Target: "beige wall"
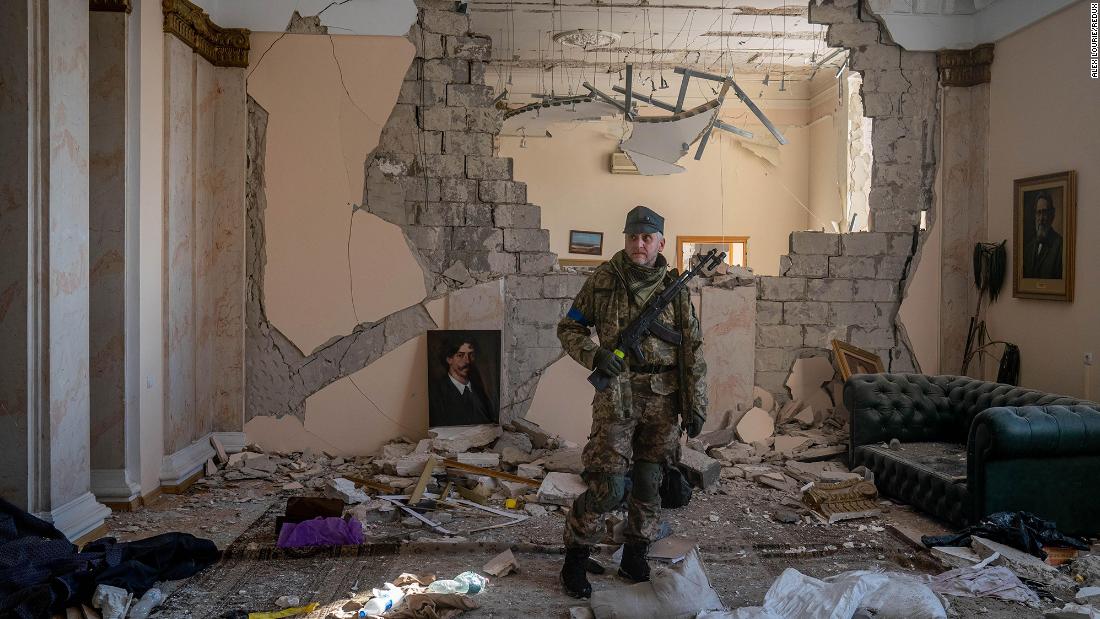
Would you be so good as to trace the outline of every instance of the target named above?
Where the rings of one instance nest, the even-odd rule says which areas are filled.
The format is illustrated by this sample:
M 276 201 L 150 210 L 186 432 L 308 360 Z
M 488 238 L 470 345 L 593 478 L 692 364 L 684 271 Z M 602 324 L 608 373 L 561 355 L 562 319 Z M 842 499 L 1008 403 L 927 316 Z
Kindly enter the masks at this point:
M 427 293 L 421 269 L 400 228 L 362 209 L 365 161 L 378 144 L 380 133 L 391 113 L 415 49 L 405 37 L 351 36 L 330 37 L 303 34 L 253 33 L 246 91 L 269 113 L 264 156 L 267 207 L 264 213 L 265 266 L 263 296 L 268 320 L 307 355 L 333 338 L 350 333 L 359 323 L 372 322 L 422 301 Z M 396 436 L 419 438 L 427 433 L 427 407 L 425 386 L 426 337 L 420 336 L 395 349 L 362 370 L 331 383 L 308 398 L 303 418 L 255 416 L 244 425 L 248 440 L 278 450 L 300 450 L 307 446 L 341 454 L 369 454 Z
M 809 130 L 806 126 L 808 109 L 767 110 L 790 142 L 777 150 L 778 167 L 746 149 L 739 138 L 723 131 L 715 131 L 701 161 L 694 161 L 695 147 L 678 163 L 687 170 L 680 174 L 665 176 L 611 175 L 609 171 L 609 156 L 615 151 L 622 132 L 621 122 L 611 121 L 557 125 L 551 128 L 552 138 L 527 138 L 524 149 L 517 137 L 500 137 L 500 155 L 514 157 L 515 180 L 527 182 L 529 202 L 542 206 L 542 225 L 550 231 L 551 250 L 563 258 L 595 258 L 568 253 L 568 233 L 572 229 L 604 232 L 604 259 L 622 248 L 622 227 L 625 214 L 637 204 L 648 205 L 666 218 L 665 230 L 669 245 L 665 254 L 673 261 L 677 235 L 725 235 L 750 237 L 748 265 L 758 274 L 778 274 L 779 256 L 788 252 L 788 235 L 790 231 L 829 225 L 811 220 L 804 206 L 809 204 Z M 727 120 L 762 135 L 763 127 L 740 118 Z
M 1086 386 L 1083 352 L 1100 353 L 1100 232 L 1100 127 L 1096 113 L 1100 95 L 1100 81 L 1088 78 L 1088 2 L 1079 2 L 997 43 L 990 87 L 988 235 L 991 240 L 1009 239 L 1010 265 L 1012 258 L 1013 179 L 1067 170 L 1078 171 L 1076 266 L 1076 293 L 1073 303 L 1012 298 L 1011 291 L 990 307 L 987 320 L 993 337 L 1016 343 L 1021 349 L 1021 385 L 1028 387 L 1084 397 Z M 1100 368 L 1092 367 L 1090 386 L 1091 398 L 1100 398 Z

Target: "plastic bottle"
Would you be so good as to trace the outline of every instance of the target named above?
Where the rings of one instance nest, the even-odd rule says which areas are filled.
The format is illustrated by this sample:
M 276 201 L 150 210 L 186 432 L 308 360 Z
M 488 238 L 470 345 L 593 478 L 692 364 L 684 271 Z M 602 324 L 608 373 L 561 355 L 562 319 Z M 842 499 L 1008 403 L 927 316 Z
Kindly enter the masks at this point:
M 487 583 L 486 579 L 477 573 L 468 571 L 462 573 L 451 580 L 438 580 L 430 584 L 428 588 L 428 592 L 439 593 L 454 593 L 472 595 L 478 594 Z
M 404 595 L 404 591 L 391 583 L 385 583 L 382 589 L 373 589 L 373 597 L 367 602 L 359 612 L 359 617 L 364 617 L 372 615 L 380 615 L 397 606 L 402 602 Z

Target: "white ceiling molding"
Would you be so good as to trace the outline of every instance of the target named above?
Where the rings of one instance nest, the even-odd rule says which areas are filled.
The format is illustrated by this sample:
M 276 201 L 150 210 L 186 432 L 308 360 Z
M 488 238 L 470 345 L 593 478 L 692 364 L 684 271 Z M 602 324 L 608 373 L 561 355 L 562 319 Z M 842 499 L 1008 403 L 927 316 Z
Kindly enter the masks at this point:
M 944 49 L 970 49 L 984 43 L 993 43 L 1072 4 L 1075 0 L 1010 0 L 980 1 L 973 5 L 967 4 L 965 10 L 957 1 L 945 0 L 871 0 L 871 11 L 883 19 L 893 40 L 908 51 L 934 51 Z
M 203 8 L 216 24 L 224 28 L 244 28 L 260 32 L 284 32 L 295 10 L 304 18 L 320 14 L 321 25 L 328 27 L 330 35 L 381 35 L 404 36 L 416 20 L 417 10 L 413 0 L 194 0 L 196 4 Z

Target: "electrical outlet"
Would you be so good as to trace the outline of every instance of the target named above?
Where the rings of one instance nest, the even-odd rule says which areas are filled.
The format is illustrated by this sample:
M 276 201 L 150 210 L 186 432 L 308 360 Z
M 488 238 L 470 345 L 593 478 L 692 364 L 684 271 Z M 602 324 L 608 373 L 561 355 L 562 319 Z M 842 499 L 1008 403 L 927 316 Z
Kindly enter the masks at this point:
M 1089 366 L 1093 365 L 1094 361 L 1094 354 L 1091 352 L 1085 352 L 1084 355 L 1084 365 Z

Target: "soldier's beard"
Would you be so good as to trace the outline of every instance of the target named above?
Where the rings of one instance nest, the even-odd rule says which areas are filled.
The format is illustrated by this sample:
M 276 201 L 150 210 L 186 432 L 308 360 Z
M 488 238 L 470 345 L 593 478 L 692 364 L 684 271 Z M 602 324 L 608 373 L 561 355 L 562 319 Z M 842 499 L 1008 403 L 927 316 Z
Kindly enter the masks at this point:
M 1036 237 L 1039 242 L 1044 242 L 1047 238 L 1051 229 L 1050 226 L 1042 224 L 1037 224 L 1036 229 Z

